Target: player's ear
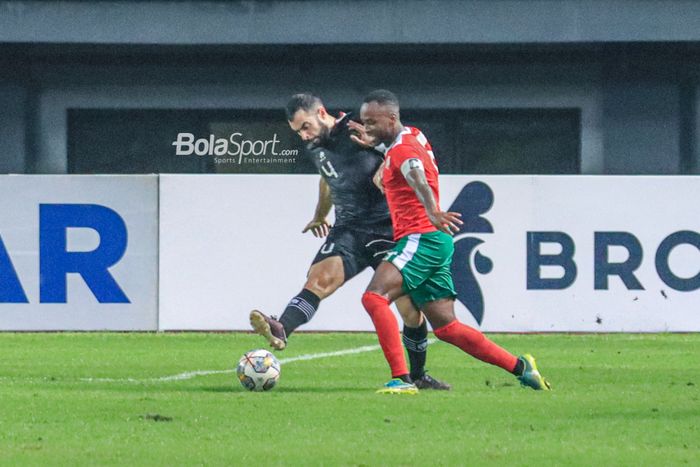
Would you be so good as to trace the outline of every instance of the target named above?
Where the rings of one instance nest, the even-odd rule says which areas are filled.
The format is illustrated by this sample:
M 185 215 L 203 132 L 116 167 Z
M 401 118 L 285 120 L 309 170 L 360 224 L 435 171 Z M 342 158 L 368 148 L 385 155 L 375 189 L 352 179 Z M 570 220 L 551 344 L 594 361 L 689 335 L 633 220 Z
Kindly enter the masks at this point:
M 326 114 L 327 116 L 327 111 L 323 105 L 322 105 L 320 106 L 319 106 L 317 111 L 320 118 L 325 118 Z

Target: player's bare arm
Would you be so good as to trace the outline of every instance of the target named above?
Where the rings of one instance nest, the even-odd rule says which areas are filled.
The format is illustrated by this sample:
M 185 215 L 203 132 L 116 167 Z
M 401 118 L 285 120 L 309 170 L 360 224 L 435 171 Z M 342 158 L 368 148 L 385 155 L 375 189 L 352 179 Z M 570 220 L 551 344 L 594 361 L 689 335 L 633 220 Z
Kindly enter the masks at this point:
M 436 203 L 431 189 L 426 179 L 422 162 L 417 158 L 412 158 L 405 161 L 401 167 L 402 174 L 416 194 L 419 200 L 426 210 L 429 219 L 436 228 L 451 235 L 459 231 L 459 226 L 463 224 L 460 218 L 462 214 L 455 212 L 444 212 L 440 210 Z
M 374 185 L 378 188 L 381 193 L 384 194 L 383 177 L 384 164 L 381 164 L 373 176 L 373 181 Z
M 321 177 L 319 184 L 319 191 L 318 200 L 313 219 L 306 225 L 302 231 L 303 234 L 310 230 L 315 237 L 322 238 L 327 236 L 331 226 L 327 221 L 327 217 L 333 204 L 329 184 Z

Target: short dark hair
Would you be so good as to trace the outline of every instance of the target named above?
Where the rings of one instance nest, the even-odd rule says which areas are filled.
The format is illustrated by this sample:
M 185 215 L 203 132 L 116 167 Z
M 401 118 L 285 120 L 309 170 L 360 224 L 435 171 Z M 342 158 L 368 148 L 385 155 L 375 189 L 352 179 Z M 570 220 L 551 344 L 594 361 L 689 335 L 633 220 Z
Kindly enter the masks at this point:
M 323 104 L 320 98 L 308 92 L 293 95 L 288 102 L 286 106 L 286 115 L 288 121 L 292 121 L 296 112 L 301 109 L 307 112 Z
M 379 89 L 371 92 L 364 97 L 363 103 L 376 102 L 381 105 L 390 105 L 394 106 L 399 110 L 399 101 L 396 95 L 390 91 L 383 89 Z

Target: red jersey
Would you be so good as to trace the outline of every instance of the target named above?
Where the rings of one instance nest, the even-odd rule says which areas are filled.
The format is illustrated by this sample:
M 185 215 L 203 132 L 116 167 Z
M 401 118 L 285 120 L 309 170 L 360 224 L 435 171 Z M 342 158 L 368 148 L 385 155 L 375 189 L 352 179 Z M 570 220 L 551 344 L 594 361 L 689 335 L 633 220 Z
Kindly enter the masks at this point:
M 439 207 L 438 169 L 431 146 L 427 139 L 419 129 L 412 127 L 405 127 L 386 152 L 383 174 L 383 183 L 394 229 L 394 239 L 397 240 L 409 234 L 433 232 L 438 230 L 430 221 L 424 207 L 402 173 L 402 164 L 410 159 L 418 159 L 422 162 L 427 182 L 432 190 L 435 201 Z

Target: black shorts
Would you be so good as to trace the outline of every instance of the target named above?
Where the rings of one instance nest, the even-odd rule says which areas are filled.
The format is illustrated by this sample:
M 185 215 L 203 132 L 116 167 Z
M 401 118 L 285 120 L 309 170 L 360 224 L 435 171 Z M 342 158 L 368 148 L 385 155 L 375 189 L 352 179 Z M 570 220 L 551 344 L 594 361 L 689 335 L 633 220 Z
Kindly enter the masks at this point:
M 376 268 L 388 252 L 395 246 L 392 230 L 388 228 L 381 228 L 374 231 L 357 230 L 346 227 L 332 227 L 326 240 L 313 260 L 312 265 L 332 256 L 340 256 L 343 262 L 345 277 L 345 282 L 369 267 Z

